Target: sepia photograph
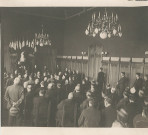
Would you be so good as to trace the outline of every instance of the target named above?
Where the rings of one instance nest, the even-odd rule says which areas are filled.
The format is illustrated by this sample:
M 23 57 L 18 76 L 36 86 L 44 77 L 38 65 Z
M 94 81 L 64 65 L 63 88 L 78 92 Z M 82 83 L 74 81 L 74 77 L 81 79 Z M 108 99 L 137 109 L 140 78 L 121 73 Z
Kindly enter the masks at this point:
M 0 7 L 1 19 L 1 23 L 0 27 L 1 31 L 1 128 L 14 127 L 21 128 L 44 127 L 49 128 L 53 127 L 58 129 L 65 128 L 80 128 L 78 129 L 91 128 L 107 128 L 124 128 L 128 129 L 143 128 L 148 128 L 148 6 L 87 6 L 38 6 L 15 6 L 4 6 Z

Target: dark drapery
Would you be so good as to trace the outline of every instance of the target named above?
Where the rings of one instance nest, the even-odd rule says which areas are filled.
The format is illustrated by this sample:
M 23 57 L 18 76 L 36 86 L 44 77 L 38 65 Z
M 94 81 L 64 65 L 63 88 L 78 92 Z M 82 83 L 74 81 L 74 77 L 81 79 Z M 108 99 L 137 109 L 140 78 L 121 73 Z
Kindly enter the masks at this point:
M 99 69 L 102 65 L 101 63 L 102 57 L 101 53 L 102 53 L 103 48 L 101 44 L 97 45 L 99 44 L 91 44 L 93 45 L 89 46 L 88 51 L 88 69 L 89 67 L 88 72 L 89 70 L 88 74 L 91 80 L 93 79 L 95 80 L 97 79 L 97 75 L 99 71 Z
M 56 49 L 52 47 L 48 46 L 43 46 L 45 47 L 38 47 L 37 49 L 37 53 L 35 55 L 35 62 L 34 62 L 38 67 L 40 70 L 43 70 L 43 67 L 46 66 L 47 66 L 48 70 L 52 73 L 54 73 L 56 68 Z

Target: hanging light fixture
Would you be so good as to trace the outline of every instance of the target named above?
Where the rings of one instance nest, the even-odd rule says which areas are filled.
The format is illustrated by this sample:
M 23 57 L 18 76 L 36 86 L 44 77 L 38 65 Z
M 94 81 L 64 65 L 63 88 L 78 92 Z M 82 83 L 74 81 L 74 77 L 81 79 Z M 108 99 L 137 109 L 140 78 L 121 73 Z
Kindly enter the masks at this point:
M 49 34 L 44 34 L 43 29 L 43 24 L 42 26 L 42 32 L 38 34 L 36 33 L 35 32 L 35 37 L 34 39 L 30 41 L 28 40 L 24 41 L 23 39 L 23 41 L 19 40 L 17 40 L 10 42 L 9 46 L 9 50 L 10 54 L 16 55 L 21 52 L 25 50 L 27 50 L 28 53 L 33 54 L 37 52 L 37 48 L 40 47 L 49 46 L 53 45 L 51 43 L 51 39 L 49 38 Z
M 117 14 L 113 14 L 113 13 L 110 15 L 109 16 L 106 10 L 106 9 L 105 7 L 105 11 L 103 15 L 102 16 L 100 12 L 99 12 L 97 17 L 95 12 L 94 14 L 93 12 L 92 17 L 92 18 L 87 27 L 85 31 L 85 33 L 87 36 L 91 36 L 96 37 L 98 34 L 102 40 L 103 39 L 114 37 L 121 37 L 122 35 L 121 29 L 121 25 L 119 23 L 119 19 Z

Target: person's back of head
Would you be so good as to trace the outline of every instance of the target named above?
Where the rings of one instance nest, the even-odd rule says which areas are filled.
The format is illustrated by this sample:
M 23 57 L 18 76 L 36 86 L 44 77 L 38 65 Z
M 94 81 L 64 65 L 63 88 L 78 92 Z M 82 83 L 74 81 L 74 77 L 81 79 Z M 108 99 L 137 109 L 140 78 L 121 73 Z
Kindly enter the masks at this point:
M 57 83 L 57 88 L 61 88 L 61 83 Z
M 12 74 L 10 74 L 10 78 L 14 78 L 14 75 Z
M 39 94 L 40 97 L 44 96 L 45 92 L 44 90 L 40 90 L 39 93 Z
M 35 80 L 35 84 L 39 84 L 39 82 L 40 82 L 38 78 L 36 79 Z
M 29 76 L 29 80 L 33 80 L 34 77 L 33 74 L 30 74 Z
M 103 70 L 102 66 L 101 68 L 100 66 L 100 72 L 104 71 Z
M 87 91 L 86 94 L 87 99 L 90 99 L 91 97 L 91 92 L 89 91 Z
M 21 73 L 18 73 L 18 78 L 20 78 L 21 80 L 22 76 Z
M 94 99 L 90 99 L 89 102 L 89 107 L 94 107 L 95 105 L 95 100 Z
M 111 91 L 112 94 L 116 92 L 116 90 L 114 86 L 113 88 L 112 86 Z
M 40 86 L 43 87 L 44 87 L 44 81 L 41 81 Z
M 136 101 L 136 97 L 135 94 L 131 93 L 129 95 L 129 101 L 130 103 L 134 103 Z
M 121 72 L 121 77 L 125 77 L 125 72 Z
M 14 80 L 14 85 L 18 85 L 19 84 L 21 79 L 18 77 L 17 76 Z
M 29 84 L 27 86 L 27 92 L 31 92 L 32 90 L 32 86 L 33 85 Z
M 77 85 L 75 88 L 76 93 L 77 92 L 80 92 L 80 85 Z
M 50 83 L 49 83 L 47 88 L 50 90 L 51 89 L 53 89 L 55 84 L 52 82 Z
M 68 95 L 68 99 L 73 99 L 73 93 L 71 91 Z
M 141 75 L 140 73 L 136 73 L 136 79 L 138 79 L 142 76 Z
M 147 106 L 148 106 L 148 96 L 144 97 L 144 105 Z
M 112 105 L 112 101 L 111 98 L 106 98 L 104 101 L 105 108 L 106 107 L 108 107 Z

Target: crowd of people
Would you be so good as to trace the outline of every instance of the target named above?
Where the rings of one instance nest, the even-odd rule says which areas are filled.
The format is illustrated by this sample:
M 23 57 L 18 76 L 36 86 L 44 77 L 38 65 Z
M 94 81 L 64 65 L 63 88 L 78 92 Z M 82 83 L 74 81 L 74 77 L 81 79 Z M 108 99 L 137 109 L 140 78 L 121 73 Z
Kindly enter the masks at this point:
M 135 81 L 132 87 L 129 87 L 128 79 L 125 72 L 121 72 L 121 77 L 117 83 L 116 87 L 113 87 L 106 83 L 105 75 L 101 67 L 96 81 L 90 81 L 89 78 L 83 75 L 77 71 L 72 71 L 66 68 L 65 71 L 58 70 L 52 75 L 46 68 L 41 72 L 35 69 L 30 73 L 26 69 L 24 72 L 17 70 L 12 74 L 4 73 L 5 95 L 5 100 L 7 101 L 8 117 L 8 126 L 24 126 L 47 127 L 128 127 L 132 128 L 143 127 L 148 127 L 148 75 L 145 75 L 143 79 L 140 74 L 141 73 L 136 73 Z

